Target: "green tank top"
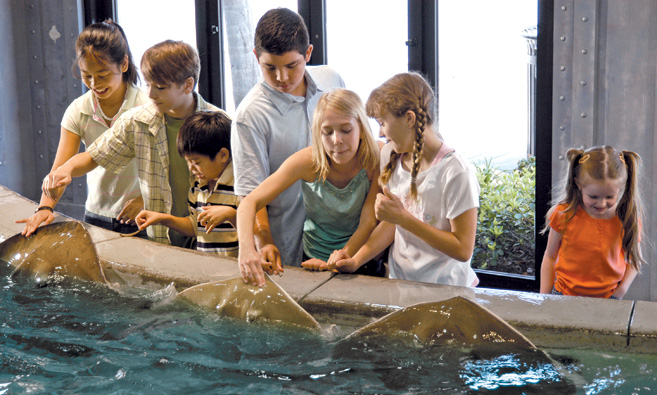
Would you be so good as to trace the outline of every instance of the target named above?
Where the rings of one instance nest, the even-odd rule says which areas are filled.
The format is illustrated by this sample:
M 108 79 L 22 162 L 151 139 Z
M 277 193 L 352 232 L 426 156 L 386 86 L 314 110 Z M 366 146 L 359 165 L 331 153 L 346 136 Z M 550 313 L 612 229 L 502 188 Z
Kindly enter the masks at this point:
M 307 216 L 304 223 L 303 236 L 303 243 L 304 251 L 307 256 L 317 258 L 326 261 L 334 250 L 343 248 L 358 226 L 363 205 L 369 190 L 370 184 L 366 172 L 363 168 L 350 182 L 345 188 L 339 189 L 327 181 L 323 182 L 317 181 L 311 183 L 302 181 L 302 193 Z

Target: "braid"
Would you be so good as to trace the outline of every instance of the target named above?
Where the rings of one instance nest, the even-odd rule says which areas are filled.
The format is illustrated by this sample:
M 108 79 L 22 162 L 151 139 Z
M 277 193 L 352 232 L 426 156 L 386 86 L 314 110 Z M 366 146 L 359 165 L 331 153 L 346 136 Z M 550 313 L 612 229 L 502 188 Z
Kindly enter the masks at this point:
M 414 149 L 412 156 L 411 181 L 410 196 L 413 200 L 417 200 L 417 192 L 416 177 L 419 172 L 424 145 L 424 131 L 426 120 L 426 112 L 420 105 L 415 112 L 417 116 Z
M 393 150 L 390 155 L 389 161 L 386 165 L 381 174 L 379 178 L 379 183 L 382 188 L 387 184 L 391 176 L 395 166 L 400 156 L 401 155 Z

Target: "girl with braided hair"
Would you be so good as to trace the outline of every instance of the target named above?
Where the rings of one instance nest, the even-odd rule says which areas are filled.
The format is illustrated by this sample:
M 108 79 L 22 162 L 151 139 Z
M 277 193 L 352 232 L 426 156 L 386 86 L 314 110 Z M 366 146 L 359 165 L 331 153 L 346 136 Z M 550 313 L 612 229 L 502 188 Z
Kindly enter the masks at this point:
M 394 76 L 372 92 L 366 104 L 368 116 L 375 118 L 380 125 L 380 133 L 388 142 L 381 150 L 381 175 L 379 181 L 384 191 L 376 196 L 375 215 L 380 222 L 366 243 L 352 258 L 344 254 L 334 258 L 337 269 L 344 271 L 368 261 L 392 244 L 388 255 L 389 274 L 391 278 L 451 285 L 476 286 L 478 279 L 470 265 L 475 239 L 479 201 L 479 188 L 473 166 L 445 144 L 434 127 L 434 92 L 424 78 L 416 73 L 403 73 Z
M 642 206 L 638 190 L 638 170 L 640 158 L 636 153 L 629 151 L 618 151 L 608 145 L 587 150 L 571 149 L 566 153 L 569 163 L 564 191 L 547 214 L 547 224 L 543 232 L 549 231 L 548 244 L 542 261 L 540 293 L 620 299 L 624 296 L 645 262 L 641 253 L 640 242 Z

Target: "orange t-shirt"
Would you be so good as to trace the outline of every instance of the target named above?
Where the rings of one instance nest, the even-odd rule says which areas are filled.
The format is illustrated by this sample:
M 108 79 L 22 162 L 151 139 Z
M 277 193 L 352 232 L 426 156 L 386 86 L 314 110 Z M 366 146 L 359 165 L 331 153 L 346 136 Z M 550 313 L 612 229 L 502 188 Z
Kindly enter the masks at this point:
M 561 234 L 562 238 L 555 266 L 555 289 L 565 295 L 586 296 L 608 298 L 612 295 L 619 283 L 623 279 L 627 265 L 622 247 L 622 224 L 617 216 L 610 219 L 597 219 L 590 216 L 582 207 L 578 207 L 574 216 L 566 224 L 565 219 L 572 214 L 563 212 L 568 207 L 562 204 L 558 206 L 550 218 L 550 227 Z

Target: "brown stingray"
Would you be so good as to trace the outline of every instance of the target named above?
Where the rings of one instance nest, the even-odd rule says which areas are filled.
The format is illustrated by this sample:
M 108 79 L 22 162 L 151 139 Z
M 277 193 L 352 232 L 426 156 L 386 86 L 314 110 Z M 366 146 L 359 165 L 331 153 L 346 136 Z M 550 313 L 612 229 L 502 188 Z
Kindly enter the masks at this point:
M 65 221 L 39 227 L 36 232 L 28 237 L 18 233 L 0 244 L 0 259 L 7 262 L 15 267 L 12 276 L 26 276 L 33 279 L 39 285 L 46 285 L 49 279 L 55 277 L 69 277 L 96 282 L 107 283 L 105 276 L 94 245 L 88 232 L 79 221 Z
M 461 297 L 455 297 L 445 301 L 416 304 L 387 315 L 376 321 L 352 333 L 348 338 L 363 338 L 370 339 L 381 337 L 388 339 L 397 337 L 401 340 L 408 340 L 425 345 L 448 344 L 467 346 L 473 346 L 485 344 L 512 343 L 523 348 L 535 349 L 534 345 L 524 336 L 503 320 L 487 309 L 468 299 Z
M 201 306 L 209 308 L 222 315 L 245 320 L 249 322 L 260 321 L 279 322 L 291 324 L 314 330 L 320 330 L 319 323 L 308 313 L 281 288 L 267 276 L 265 284 L 262 288 L 245 283 L 239 276 L 231 279 L 202 284 L 185 289 L 176 297 L 190 301 Z

